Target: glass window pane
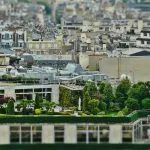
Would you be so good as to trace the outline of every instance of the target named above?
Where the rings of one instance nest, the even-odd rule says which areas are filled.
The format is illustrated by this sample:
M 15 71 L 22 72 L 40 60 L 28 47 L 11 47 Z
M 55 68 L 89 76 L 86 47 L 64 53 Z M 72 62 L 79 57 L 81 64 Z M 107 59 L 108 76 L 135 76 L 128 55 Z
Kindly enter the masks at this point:
M 36 88 L 38 89 L 34 89 L 34 92 L 42 92 L 42 88 Z
M 22 126 L 21 129 L 21 131 L 30 131 L 30 126 Z
M 15 93 L 23 93 L 23 89 L 17 89 L 16 88 Z
M 100 142 L 109 142 L 109 127 L 107 126 L 100 126 Z
M 90 142 L 94 143 L 97 143 L 98 141 L 98 139 L 97 132 L 92 132 L 94 133 L 89 133 L 89 142 L 92 143 Z
M 33 135 L 33 143 L 41 143 L 42 139 L 42 133 L 40 132 L 34 132 L 32 133 Z
M 33 89 L 24 89 L 24 93 L 29 93 L 33 92 Z
M 19 132 L 10 132 L 10 143 L 19 143 Z
M 77 142 L 80 143 L 86 143 L 86 133 L 77 133 Z
M 54 126 L 55 136 L 55 143 L 63 143 L 64 141 L 64 126 L 62 125 L 56 125 L 58 126 Z
M 19 126 L 10 126 L 10 131 L 19 131 Z
M 22 132 L 21 135 L 22 139 L 21 142 L 24 143 L 30 143 L 31 139 L 31 137 L 30 132 Z

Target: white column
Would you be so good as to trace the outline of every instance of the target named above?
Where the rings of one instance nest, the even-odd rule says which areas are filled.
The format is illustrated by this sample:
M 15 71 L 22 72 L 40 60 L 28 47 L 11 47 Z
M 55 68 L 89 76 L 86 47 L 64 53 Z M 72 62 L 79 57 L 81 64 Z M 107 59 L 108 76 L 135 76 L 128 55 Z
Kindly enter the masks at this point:
M 9 126 L 7 125 L 0 125 L 0 144 L 9 144 L 10 143 L 10 139 L 9 134 L 10 136 L 9 130 Z
M 76 125 L 72 124 L 66 124 L 65 127 L 64 141 L 64 143 L 77 143 L 77 134 Z
M 54 103 L 59 104 L 59 85 L 54 85 L 56 86 L 52 86 L 52 92 L 51 99 L 52 97 L 52 102 L 56 102 Z
M 122 143 L 122 126 L 120 125 L 110 125 L 109 139 L 109 143 Z
M 54 125 L 48 124 L 44 124 L 42 127 L 42 143 L 54 143 Z

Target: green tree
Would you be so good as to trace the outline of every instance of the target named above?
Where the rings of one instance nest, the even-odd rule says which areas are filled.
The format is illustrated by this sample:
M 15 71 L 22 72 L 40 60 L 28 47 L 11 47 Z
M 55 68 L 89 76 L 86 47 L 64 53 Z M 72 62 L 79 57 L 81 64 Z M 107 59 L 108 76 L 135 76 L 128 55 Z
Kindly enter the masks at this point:
M 137 99 L 140 106 L 141 108 L 142 106 L 142 100 L 146 98 L 147 98 L 148 94 L 147 88 L 145 84 L 141 82 L 138 83 L 132 86 L 132 89 L 131 87 L 128 93 L 129 97 L 132 98 Z
M 14 100 L 10 99 L 7 104 L 7 111 L 6 109 L 7 114 L 12 115 L 16 114 L 15 113 L 14 108 Z
M 128 98 L 128 92 L 131 86 L 131 84 L 129 80 L 128 79 L 124 79 L 124 81 L 123 79 L 117 87 L 116 92 L 116 99 L 119 104 L 120 108 L 122 109 L 124 106 L 125 102 Z
M 103 94 L 104 94 L 105 83 L 103 82 L 102 82 L 98 84 L 98 88 L 100 93 Z
M 91 99 L 95 98 L 97 91 L 98 93 L 97 87 L 95 83 L 95 82 L 88 81 L 85 86 L 84 88 L 84 92 L 88 91 L 89 95 Z
M 60 90 L 60 99 L 59 97 L 60 104 L 63 108 L 66 107 L 72 106 L 71 105 L 71 101 L 72 97 L 71 92 L 70 90 L 63 87 L 61 87 Z
M 46 101 L 49 101 L 50 103 L 51 99 L 51 93 L 47 93 L 46 96 Z
M 150 98 L 146 98 L 142 100 L 142 108 L 146 109 L 150 109 Z
M 52 111 L 53 109 L 57 104 L 54 102 L 52 102 L 46 101 L 42 103 L 42 106 L 45 107 L 48 112 L 48 110 Z
M 35 98 L 34 109 L 38 109 L 42 107 L 41 106 L 42 100 L 40 99 L 42 99 L 40 95 L 37 93 Z
M 137 100 L 132 98 L 128 98 L 128 99 L 125 103 L 125 104 L 129 110 L 129 112 L 131 112 L 135 110 L 138 110 L 140 106 L 139 105 L 138 101 Z
M 111 84 L 107 83 L 104 88 L 104 101 L 107 105 L 107 110 L 109 110 L 110 104 L 112 101 L 113 103 L 114 97 L 113 92 Z
M 82 105 L 83 105 L 82 109 L 84 112 L 88 110 L 88 104 L 90 100 L 90 97 L 88 91 L 86 91 L 83 95 L 83 100 Z
M 100 112 L 101 111 L 106 111 L 107 107 L 107 104 L 104 102 L 100 100 L 99 105 Z
M 99 111 L 99 107 L 98 109 L 99 104 L 99 100 L 95 99 L 93 99 L 89 101 L 88 104 L 88 109 L 89 113 L 94 114 L 92 115 L 97 115 Z

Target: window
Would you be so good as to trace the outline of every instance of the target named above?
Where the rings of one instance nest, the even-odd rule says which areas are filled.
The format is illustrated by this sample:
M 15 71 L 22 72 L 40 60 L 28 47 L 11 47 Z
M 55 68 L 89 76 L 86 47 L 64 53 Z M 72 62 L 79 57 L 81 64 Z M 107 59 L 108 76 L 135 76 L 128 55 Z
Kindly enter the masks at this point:
M 51 88 L 47 88 L 47 92 L 51 92 L 53 90 Z
M 21 129 L 21 139 L 22 137 L 21 143 L 30 143 L 31 139 L 31 127 L 29 126 L 22 126 Z
M 132 142 L 132 126 L 123 126 L 122 129 L 122 135 L 123 133 L 122 140 L 124 142 Z
M 147 36 L 147 33 L 144 33 L 144 36 Z
M 42 92 L 42 89 L 40 88 L 36 88 L 38 89 L 34 89 L 34 92 Z
M 32 93 L 33 91 L 33 89 L 24 89 L 24 93 Z
M 9 33 L 5 34 L 5 40 L 8 40 L 9 38 L 9 34 L 7 34 Z
M 55 142 L 56 143 L 63 143 L 64 141 L 64 126 L 62 125 L 55 125 L 54 128 Z
M 16 88 L 15 93 L 23 93 L 23 89 L 17 89 Z
M 10 143 L 21 143 L 19 144 L 26 143 L 41 143 L 42 139 L 42 127 L 40 126 L 10 126 Z
M 32 128 L 33 142 L 34 143 L 41 143 L 42 141 L 42 127 L 40 126 L 33 126 Z
M 16 94 L 16 100 L 23 100 L 24 99 L 24 95 L 22 94 Z
M 13 143 L 19 143 L 19 139 L 20 135 L 19 137 L 20 130 L 19 126 L 12 126 L 14 127 L 10 127 L 10 142 Z
M 4 94 L 4 90 L 0 90 L 0 94 Z
M 147 44 L 150 45 L 150 41 L 147 41 Z
M 100 137 L 100 142 L 109 142 L 109 126 L 100 126 L 99 129 L 100 133 L 99 131 Z
M 142 39 L 141 44 L 144 44 L 144 41 Z
M 97 143 L 98 141 L 98 126 L 96 125 L 89 125 L 88 127 L 88 131 L 89 143 Z
M 78 125 L 77 128 L 77 142 L 80 143 L 86 143 L 87 139 L 86 140 L 87 137 L 87 133 L 86 135 L 87 131 L 86 133 L 87 129 L 87 126 L 85 125 Z

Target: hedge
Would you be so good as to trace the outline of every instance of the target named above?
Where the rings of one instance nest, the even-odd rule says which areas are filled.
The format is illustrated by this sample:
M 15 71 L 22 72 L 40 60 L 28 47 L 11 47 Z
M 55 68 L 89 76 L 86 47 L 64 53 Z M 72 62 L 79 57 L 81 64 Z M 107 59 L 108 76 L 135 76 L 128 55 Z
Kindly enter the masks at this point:
M 127 116 L 119 117 L 118 116 L 114 117 L 107 117 L 89 116 L 65 116 L 59 115 L 61 116 L 49 115 L 38 115 L 40 116 L 32 115 L 22 115 L 24 116 L 18 115 L 4 115 L 0 116 L 0 121 L 1 125 L 3 123 L 107 123 L 105 124 L 110 123 L 114 124 L 117 123 L 128 123 L 133 122 L 140 118 L 145 117 L 147 117 L 147 115 L 150 115 L 150 110 L 138 110 L 140 111 L 135 111 L 131 114 Z

